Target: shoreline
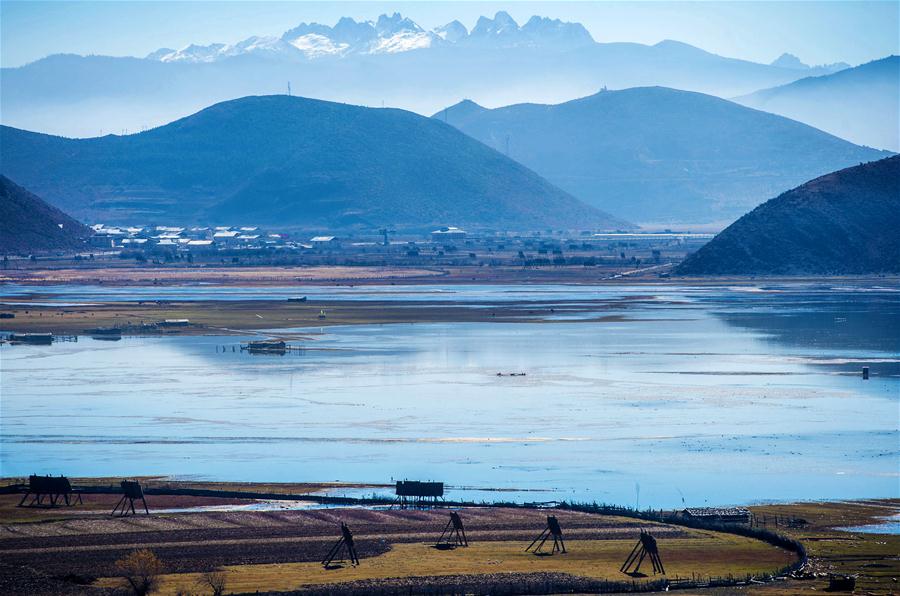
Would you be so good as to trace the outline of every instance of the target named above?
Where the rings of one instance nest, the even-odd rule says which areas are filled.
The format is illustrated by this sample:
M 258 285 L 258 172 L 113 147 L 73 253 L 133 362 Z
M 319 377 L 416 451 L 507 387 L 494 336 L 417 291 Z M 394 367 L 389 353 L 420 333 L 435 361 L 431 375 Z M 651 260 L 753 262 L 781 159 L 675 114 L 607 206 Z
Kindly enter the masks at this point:
M 139 286 L 156 286 L 165 287 L 189 284 L 260 287 L 281 286 L 312 286 L 433 285 L 496 284 L 501 285 L 524 284 L 618 285 L 624 283 L 679 285 L 752 285 L 762 283 L 873 283 L 900 284 L 900 275 L 815 276 L 811 275 L 783 276 L 748 275 L 659 277 L 665 270 L 654 268 L 593 268 L 580 266 L 490 267 L 313 266 L 305 267 L 256 267 L 250 266 L 218 267 L 85 267 L 74 268 L 0 269 L 0 290 L 4 284 L 19 284 L 32 286 L 78 284 L 118 287 Z
M 490 295 L 444 299 L 399 297 L 395 299 L 379 298 L 377 293 L 361 297 L 342 297 L 347 288 L 359 287 L 363 294 L 369 287 L 385 285 L 387 278 L 374 278 L 363 283 L 343 283 L 322 280 L 297 286 L 274 285 L 246 279 L 219 283 L 176 280 L 153 285 L 103 284 L 92 288 L 159 288 L 161 293 L 150 297 L 104 300 L 100 289 L 98 299 L 44 290 L 51 283 L 26 284 L 35 291 L 23 295 L 3 295 L 4 284 L 0 281 L 0 311 L 7 315 L 0 323 L 5 332 L 54 333 L 60 335 L 91 335 L 86 331 L 100 327 L 121 327 L 123 336 L 162 337 L 172 335 L 267 335 L 295 339 L 294 335 L 332 326 L 433 323 L 628 323 L 630 310 L 648 305 L 680 307 L 684 302 L 654 295 L 653 288 L 727 288 L 785 284 L 803 290 L 806 285 L 836 284 L 851 287 L 866 285 L 900 292 L 900 278 L 846 277 L 812 278 L 722 278 L 697 280 L 675 279 L 581 280 L 577 282 L 555 282 L 513 279 L 487 282 L 443 277 L 439 279 L 405 278 L 399 286 L 390 280 L 391 287 L 428 289 L 436 285 L 480 285 L 524 288 L 523 297 L 503 299 Z M 300 301 L 274 297 L 242 296 L 215 298 L 216 288 L 260 288 L 278 287 L 282 294 L 295 291 L 301 296 L 304 288 L 332 287 L 340 291 L 335 295 L 317 297 L 314 292 Z M 578 288 L 633 287 L 628 295 L 596 298 L 571 295 L 555 298 L 552 293 L 527 298 L 528 287 L 547 283 Z M 167 298 L 164 289 L 199 287 L 206 289 L 195 298 Z M 188 325 L 164 325 L 165 320 L 188 320 Z M 67 281 L 61 285 L 83 286 L 82 281 Z
M 1 321 L 0 326 L 5 332 L 43 332 L 74 335 L 90 335 L 86 330 L 99 327 L 120 327 L 124 336 L 211 335 L 253 335 L 290 336 L 330 326 L 431 323 L 508 323 L 625 322 L 629 308 L 647 301 L 649 297 L 634 296 L 623 299 L 517 301 L 464 301 L 311 299 L 301 303 L 277 300 L 218 300 L 109 302 L 63 303 L 56 305 L 49 303 L 34 304 L 28 300 L 17 302 L 7 301 L 0 309 L 15 316 Z M 150 329 L 141 327 L 175 319 L 187 319 L 190 323 L 182 327 L 173 326 Z M 569 320 L 550 318 L 561 315 L 590 315 Z M 268 332 L 259 330 L 289 330 L 298 330 Z

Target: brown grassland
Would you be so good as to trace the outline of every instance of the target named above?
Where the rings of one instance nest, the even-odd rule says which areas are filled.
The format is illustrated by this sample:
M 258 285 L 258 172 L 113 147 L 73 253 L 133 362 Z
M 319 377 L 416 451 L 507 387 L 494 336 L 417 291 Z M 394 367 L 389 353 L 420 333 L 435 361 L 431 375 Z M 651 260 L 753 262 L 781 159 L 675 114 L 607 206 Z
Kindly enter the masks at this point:
M 222 566 L 227 570 L 229 591 L 286 590 L 307 586 L 358 581 L 393 582 L 396 577 L 422 584 L 429 578 L 463 575 L 490 578 L 498 574 L 560 573 L 592 578 L 629 579 L 617 570 L 635 542 L 640 528 L 649 528 L 660 539 L 669 576 L 748 574 L 772 572 L 795 560 L 791 553 L 748 538 L 626 518 L 565 511 L 555 512 L 564 528 L 569 554 L 542 558 L 523 551 L 545 524 L 546 511 L 514 508 L 467 508 L 462 510 L 471 547 L 450 552 L 431 548 L 447 519 L 446 510 L 378 510 L 347 508 L 313 510 L 162 512 L 159 508 L 228 504 L 220 500 L 150 496 L 151 515 L 109 518 L 113 495 L 85 495 L 87 505 L 57 510 L 39 522 L 14 522 L 5 518 L 16 495 L 2 496 L 4 518 L 0 531 L 0 585 L 16 588 L 15 569 L 39 569 L 48 583 L 25 585 L 33 593 L 53 592 L 53 585 L 64 577 L 95 578 L 94 588 L 114 588 L 122 584 L 116 576 L 115 561 L 141 547 L 153 550 L 170 573 L 163 578 L 162 593 L 196 592 L 199 573 Z M 339 521 L 345 521 L 353 527 L 362 565 L 325 570 L 319 562 L 335 539 Z
M 563 573 L 598 579 L 629 579 L 619 572 L 619 567 L 636 542 L 632 539 L 606 540 L 571 540 L 566 543 L 568 553 L 549 556 L 537 556 L 523 551 L 531 536 L 525 535 L 517 540 L 480 542 L 450 551 L 437 550 L 427 543 L 395 544 L 388 553 L 365 559 L 358 568 L 347 565 L 327 570 L 317 562 L 227 566 L 229 590 L 252 593 L 257 590 L 288 591 L 311 585 L 333 584 L 363 580 L 387 580 L 391 578 L 423 578 L 456 575 Z M 721 575 L 771 572 L 791 562 L 791 554 L 760 542 L 730 535 L 699 532 L 689 538 L 675 538 L 665 540 L 663 554 L 668 576 Z M 174 594 L 192 589 L 197 583 L 198 574 L 169 574 L 163 578 L 160 594 Z M 110 578 L 99 581 L 100 585 L 114 586 L 118 580 Z M 654 524 L 644 524 L 652 530 Z
M 282 591 L 342 584 L 383 586 L 419 584 L 454 577 L 531 577 L 549 574 L 631 581 L 617 570 L 634 544 L 639 528 L 649 528 L 658 538 L 668 577 L 768 574 L 793 562 L 794 554 L 750 538 L 628 518 L 556 510 L 565 531 L 568 554 L 540 557 L 525 553 L 524 548 L 543 526 L 546 510 L 466 507 L 462 512 L 472 546 L 451 551 L 436 550 L 431 546 L 446 522 L 446 510 L 376 510 L 355 508 L 247 511 L 230 510 L 229 506 L 252 503 L 247 499 L 148 495 L 151 514 L 117 519 L 108 517 L 116 496 L 88 494 L 83 505 L 53 509 L 16 507 L 18 495 L 0 495 L 0 593 L 99 593 L 122 585 L 115 572 L 115 561 L 140 547 L 153 550 L 167 569 L 160 588 L 162 594 L 205 593 L 196 583 L 201 572 L 221 568 L 226 572 L 229 592 Z M 802 540 L 809 553 L 809 577 L 743 588 L 720 588 L 706 593 L 735 594 L 749 590 L 780 595 L 824 591 L 829 573 L 858 574 L 858 594 L 893 594 L 900 576 L 900 536 L 842 531 L 834 528 L 869 524 L 900 510 L 900 499 L 891 500 L 754 506 L 752 512 L 776 531 Z M 376 488 L 362 485 L 250 483 L 211 483 L 146 477 L 141 480 L 148 486 L 300 494 L 344 488 Z M 326 571 L 318 562 L 336 538 L 337 526 L 342 519 L 353 527 L 362 562 L 359 567 L 344 565 Z M 802 527 L 773 526 L 775 517 L 806 519 Z M 109 486 L 115 479 L 76 479 L 75 486 Z M 162 510 L 224 505 L 221 511 L 167 512 Z M 66 577 L 89 583 L 72 584 Z
M 201 572 L 222 567 L 226 572 L 229 593 L 295 589 L 343 584 L 382 586 L 419 584 L 445 578 L 533 577 L 548 574 L 631 581 L 617 570 L 635 542 L 639 528 L 650 528 L 657 536 L 668 577 L 720 576 L 770 573 L 791 563 L 795 555 L 751 538 L 620 517 L 555 510 L 566 535 L 568 554 L 540 557 L 525 553 L 524 548 L 543 526 L 546 510 L 472 507 L 461 510 L 472 546 L 447 552 L 430 547 L 446 522 L 446 510 L 376 510 L 355 508 L 248 511 L 229 510 L 228 506 L 252 502 L 244 499 L 148 495 L 152 515 L 120 518 L 108 517 L 116 496 L 89 494 L 83 506 L 53 509 L 16 509 L 17 495 L 0 495 L 0 592 L 56 593 L 69 592 L 99 593 L 122 584 L 115 572 L 115 560 L 139 548 L 151 548 L 168 570 L 161 583 L 161 593 L 206 593 L 196 583 Z M 773 529 L 801 540 L 810 552 L 809 577 L 756 586 L 681 593 L 737 594 L 749 591 L 778 595 L 820 592 L 826 588 L 828 573 L 858 574 L 858 594 L 894 594 L 900 574 L 900 536 L 847 532 L 836 528 L 872 523 L 900 510 L 900 499 L 891 500 L 754 506 L 753 512 Z M 357 485 L 216 483 L 144 478 L 146 486 L 301 494 L 342 488 L 371 488 Z M 336 538 L 337 524 L 343 520 L 353 527 L 362 561 L 359 567 L 344 565 L 327 571 L 318 562 Z M 226 506 L 224 510 L 167 513 L 162 509 L 212 506 Z M 801 527 L 773 526 L 775 516 L 807 520 Z M 75 486 L 109 486 L 110 479 L 80 479 Z M 66 577 L 94 583 L 74 585 Z

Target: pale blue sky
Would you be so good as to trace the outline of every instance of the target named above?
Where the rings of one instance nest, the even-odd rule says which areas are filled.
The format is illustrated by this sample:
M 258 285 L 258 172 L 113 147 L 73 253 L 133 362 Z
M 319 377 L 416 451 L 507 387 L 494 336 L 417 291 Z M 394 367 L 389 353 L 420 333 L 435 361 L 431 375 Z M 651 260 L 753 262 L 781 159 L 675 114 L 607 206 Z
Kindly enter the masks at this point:
M 816 64 L 843 61 L 856 64 L 900 51 L 900 1 L 703 2 L 454 2 L 432 1 L 406 2 L 328 2 L 210 1 L 206 2 L 154 1 L 70 1 L 0 0 L 0 65 L 17 66 L 54 53 L 65 53 L 143 56 L 160 47 L 180 48 L 190 43 L 235 42 L 252 35 L 277 35 L 305 20 L 333 25 L 340 16 L 350 16 L 358 20 L 374 19 L 381 13 L 399 11 L 427 29 L 457 19 L 470 28 L 480 14 L 492 15 L 498 10 L 506 10 L 521 23 L 533 14 L 582 22 L 597 41 L 630 41 L 653 44 L 663 39 L 677 39 L 722 55 L 768 63 L 785 51 L 798 55 L 805 63 Z

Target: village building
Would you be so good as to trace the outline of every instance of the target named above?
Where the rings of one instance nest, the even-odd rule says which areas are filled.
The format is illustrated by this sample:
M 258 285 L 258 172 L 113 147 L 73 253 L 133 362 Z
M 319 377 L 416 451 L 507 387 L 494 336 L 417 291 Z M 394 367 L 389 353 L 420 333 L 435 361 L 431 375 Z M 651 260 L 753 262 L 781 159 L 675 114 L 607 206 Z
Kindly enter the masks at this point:
M 689 519 L 712 523 L 735 524 L 749 524 L 751 520 L 751 513 L 748 508 L 738 507 L 729 507 L 725 508 L 713 507 L 705 507 L 703 508 L 687 508 L 679 512 L 679 516 Z
M 310 239 L 310 244 L 316 247 L 335 247 L 339 245 L 339 242 L 335 236 L 316 236 Z
M 451 226 L 447 227 L 443 227 L 437 230 L 432 231 L 431 236 L 432 240 L 437 242 L 444 241 L 462 240 L 466 238 L 468 232 L 456 227 Z

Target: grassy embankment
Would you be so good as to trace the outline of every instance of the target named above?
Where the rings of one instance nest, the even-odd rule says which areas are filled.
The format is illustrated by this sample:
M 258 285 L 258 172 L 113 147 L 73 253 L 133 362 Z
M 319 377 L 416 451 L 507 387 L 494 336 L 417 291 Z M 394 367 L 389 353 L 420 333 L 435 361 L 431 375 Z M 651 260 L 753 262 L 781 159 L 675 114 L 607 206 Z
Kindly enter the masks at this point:
M 900 535 L 876 534 L 844 531 L 835 529 L 880 523 L 883 518 L 900 512 L 900 499 L 848 502 L 820 502 L 757 506 L 752 508 L 755 515 L 771 519 L 777 516 L 802 518 L 809 523 L 801 528 L 778 527 L 774 530 L 799 540 L 805 545 L 809 558 L 808 570 L 822 577 L 808 581 L 793 581 L 786 585 L 778 584 L 759 588 L 763 594 L 780 596 L 821 593 L 828 586 L 827 573 L 858 575 L 856 594 L 900 594 Z

